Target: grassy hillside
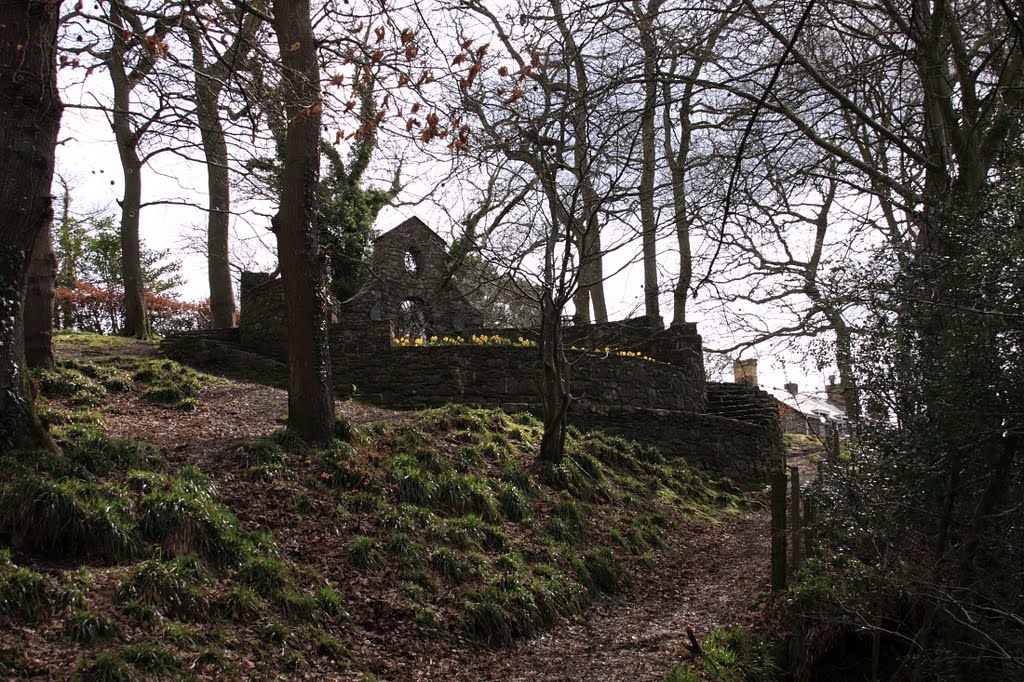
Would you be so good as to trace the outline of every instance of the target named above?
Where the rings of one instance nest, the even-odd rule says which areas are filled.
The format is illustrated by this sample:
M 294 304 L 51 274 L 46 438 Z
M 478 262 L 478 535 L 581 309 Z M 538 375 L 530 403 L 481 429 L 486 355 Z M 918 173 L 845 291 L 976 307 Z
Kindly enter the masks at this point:
M 201 404 L 205 387 L 224 382 L 164 360 L 124 355 L 95 337 L 78 335 L 60 340 L 65 358 L 56 369 L 36 375 L 46 418 L 63 449 L 61 457 L 42 452 L 5 453 L 0 460 L 5 475 L 0 491 L 0 675 L 110 680 L 235 676 L 370 679 L 388 676 L 389 662 L 369 653 L 368 640 L 386 640 L 396 656 L 457 642 L 483 647 L 503 646 L 533 634 L 560 618 L 574 618 L 603 593 L 614 593 L 657 565 L 657 551 L 680 523 L 730 514 L 741 500 L 685 466 L 639 444 L 597 434 L 571 433 L 564 463 L 542 468 L 535 459 L 541 428 L 533 417 L 453 406 L 416 413 L 395 413 L 386 420 L 354 426 L 340 418 L 332 447 L 310 451 L 283 428 L 268 438 L 243 438 L 219 447 L 213 459 L 189 461 L 190 442 L 163 453 L 138 440 L 120 440 L 105 434 L 106 409 L 123 419 L 136 409 L 161 410 L 170 422 Z

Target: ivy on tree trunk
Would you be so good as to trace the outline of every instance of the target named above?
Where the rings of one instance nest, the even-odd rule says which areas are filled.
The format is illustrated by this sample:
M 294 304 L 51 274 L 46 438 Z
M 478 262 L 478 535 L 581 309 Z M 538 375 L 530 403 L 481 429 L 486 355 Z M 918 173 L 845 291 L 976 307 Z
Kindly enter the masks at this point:
M 61 104 L 57 93 L 55 49 L 60 4 L 52 1 L 30 1 L 0 3 L 0 72 L 5 76 L 0 81 L 0 175 L 4 180 L 0 185 L 0 447 L 52 444 L 34 412 L 27 382 L 20 338 L 21 303 L 25 288 L 29 256 L 41 231 L 47 228 L 52 219 L 50 188 L 54 169 L 54 153 L 61 114 Z
M 273 4 L 275 29 L 282 58 L 282 85 L 288 122 L 282 194 L 278 212 L 272 223 L 277 237 L 279 262 L 285 293 L 288 327 L 289 404 L 288 426 L 309 442 L 325 442 L 333 437 L 334 412 L 327 323 L 328 296 L 324 282 L 316 229 L 319 177 L 321 104 L 319 85 L 319 68 L 308 0 L 275 0 Z

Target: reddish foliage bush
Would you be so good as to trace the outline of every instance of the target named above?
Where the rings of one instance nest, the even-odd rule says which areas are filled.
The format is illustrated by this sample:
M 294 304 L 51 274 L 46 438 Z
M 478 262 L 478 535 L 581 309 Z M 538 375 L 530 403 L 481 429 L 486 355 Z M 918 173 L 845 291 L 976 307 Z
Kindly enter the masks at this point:
M 77 280 L 74 287 L 57 287 L 55 297 L 55 327 L 100 333 L 114 333 L 123 327 L 125 314 L 124 309 L 124 293 L 118 289 L 103 288 Z M 147 294 L 145 298 L 152 330 L 159 334 L 208 328 L 210 323 L 209 299 L 196 302 L 181 301 L 165 295 Z

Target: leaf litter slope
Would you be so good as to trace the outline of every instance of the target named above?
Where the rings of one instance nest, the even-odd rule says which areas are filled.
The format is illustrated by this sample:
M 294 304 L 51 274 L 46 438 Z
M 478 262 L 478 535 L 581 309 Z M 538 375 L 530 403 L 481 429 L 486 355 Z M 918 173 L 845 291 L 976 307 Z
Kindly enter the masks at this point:
M 253 481 L 241 476 L 226 454 L 234 442 L 265 437 L 279 430 L 288 403 L 285 391 L 261 385 L 219 381 L 202 386 L 196 408 L 186 412 L 164 410 L 130 395 L 113 396 L 104 407 L 106 429 L 114 436 L 145 441 L 157 446 L 174 466 L 195 465 L 216 482 L 227 505 L 244 523 L 271 533 L 291 559 L 312 565 L 346 590 L 354 627 L 348 646 L 354 657 L 368 662 L 377 679 L 410 680 L 658 680 L 681 656 L 688 626 L 701 638 L 716 627 L 757 623 L 768 585 L 768 514 L 763 508 L 748 509 L 725 522 L 700 522 L 679 526 L 653 555 L 657 569 L 644 572 L 624 594 L 600 599 L 580 617 L 562 620 L 533 639 L 506 649 L 487 649 L 461 638 L 430 638 L 403 613 L 398 591 L 353 571 L 330 523 L 325 522 L 332 510 L 320 500 L 311 497 L 304 506 L 295 504 L 301 483 L 273 478 L 254 488 Z M 340 401 L 336 410 L 355 425 L 381 421 L 406 422 L 411 414 Z M 354 672 L 333 679 L 360 679 L 363 674 Z

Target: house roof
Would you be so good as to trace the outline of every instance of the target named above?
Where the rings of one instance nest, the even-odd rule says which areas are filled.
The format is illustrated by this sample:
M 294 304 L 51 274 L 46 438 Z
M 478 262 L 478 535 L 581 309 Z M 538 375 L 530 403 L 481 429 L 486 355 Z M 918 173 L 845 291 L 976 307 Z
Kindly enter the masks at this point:
M 760 388 L 767 392 L 780 402 L 795 410 L 807 416 L 815 415 L 824 416 L 831 421 L 844 421 L 846 417 L 846 409 L 844 405 L 828 399 L 822 393 L 804 392 L 798 391 L 795 395 L 784 388 L 761 386 Z

